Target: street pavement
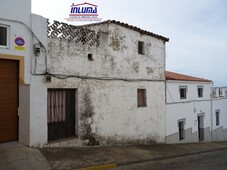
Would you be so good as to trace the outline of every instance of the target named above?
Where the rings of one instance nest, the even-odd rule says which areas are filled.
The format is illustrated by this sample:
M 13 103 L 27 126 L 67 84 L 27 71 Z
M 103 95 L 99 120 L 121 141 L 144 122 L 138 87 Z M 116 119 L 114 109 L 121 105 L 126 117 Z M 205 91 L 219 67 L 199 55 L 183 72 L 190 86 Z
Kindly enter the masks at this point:
M 227 142 L 209 142 L 205 143 L 185 144 L 170 144 L 172 145 L 164 144 L 143 145 L 133 146 L 126 146 L 82 147 L 54 148 L 30 148 L 17 143 L 18 142 L 11 142 L 13 143 L 0 144 L 0 170 L 36 170 L 40 169 L 44 170 L 57 169 L 77 169 L 84 168 L 87 170 L 93 170 L 98 169 L 100 170 L 110 168 L 122 168 L 131 169 L 128 167 L 132 165 L 141 167 L 145 169 L 147 164 L 149 168 L 151 167 L 149 161 L 153 165 L 154 162 L 169 160 L 175 160 L 181 159 L 182 156 L 189 156 L 214 152 L 215 151 L 222 151 L 227 150 Z
M 154 161 L 141 162 L 141 163 L 127 165 L 118 167 L 113 169 L 114 170 L 226 170 L 227 168 L 227 149 L 223 150 L 220 150 L 209 152 L 202 153 L 179 157 Z
M 79 147 L 63 148 L 46 148 L 40 149 L 43 154 L 54 169 L 72 169 L 90 167 L 94 169 L 101 169 L 95 166 L 109 165 L 113 165 L 112 167 L 128 165 L 143 162 L 160 160 L 179 157 L 189 155 L 208 152 L 218 150 L 227 149 L 227 142 L 213 142 L 211 143 L 207 143 L 185 144 L 174 144 L 170 145 L 164 144 L 142 145 L 134 146 L 119 146 L 97 147 L 83 147 L 77 148 Z

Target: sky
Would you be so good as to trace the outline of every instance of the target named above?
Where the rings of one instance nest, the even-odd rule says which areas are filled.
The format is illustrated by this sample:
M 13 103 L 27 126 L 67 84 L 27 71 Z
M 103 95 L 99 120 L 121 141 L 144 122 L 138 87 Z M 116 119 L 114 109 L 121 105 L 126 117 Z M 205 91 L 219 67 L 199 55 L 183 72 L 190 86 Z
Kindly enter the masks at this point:
M 51 20 L 55 20 L 67 23 L 73 25 L 82 25 L 87 23 L 74 21 L 68 22 L 65 18 L 69 17 L 71 3 L 77 4 L 86 2 L 94 4 L 98 6 L 98 11 L 99 17 L 104 21 L 109 19 L 124 22 L 129 24 L 166 37 L 170 39 L 170 41 L 166 43 L 166 70 L 189 75 L 209 79 L 214 81 L 214 86 L 227 86 L 227 0 L 139 0 L 87 0 L 83 1 L 79 0 L 32 0 L 32 13 L 38 14 Z

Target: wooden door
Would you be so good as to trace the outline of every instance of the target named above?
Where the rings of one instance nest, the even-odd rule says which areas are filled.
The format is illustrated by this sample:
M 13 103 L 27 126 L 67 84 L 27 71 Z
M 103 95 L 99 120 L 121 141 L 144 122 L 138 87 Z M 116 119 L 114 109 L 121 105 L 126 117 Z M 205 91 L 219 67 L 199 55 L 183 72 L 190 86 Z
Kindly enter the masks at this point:
M 0 143 L 3 142 L 14 141 L 18 139 L 18 88 L 19 66 L 18 61 L 12 60 L 10 60 L 0 59 Z

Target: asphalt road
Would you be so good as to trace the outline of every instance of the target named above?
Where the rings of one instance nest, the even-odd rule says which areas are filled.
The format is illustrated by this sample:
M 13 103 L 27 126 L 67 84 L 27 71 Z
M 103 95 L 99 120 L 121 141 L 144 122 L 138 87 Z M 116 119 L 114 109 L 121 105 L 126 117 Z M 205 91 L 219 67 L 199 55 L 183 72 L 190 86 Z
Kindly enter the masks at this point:
M 151 161 L 134 164 L 116 167 L 115 170 L 227 170 L 227 149 L 224 150 L 215 151 L 211 152 L 208 152 L 200 154 L 194 154 L 192 155 L 175 158 L 162 160 L 156 161 Z

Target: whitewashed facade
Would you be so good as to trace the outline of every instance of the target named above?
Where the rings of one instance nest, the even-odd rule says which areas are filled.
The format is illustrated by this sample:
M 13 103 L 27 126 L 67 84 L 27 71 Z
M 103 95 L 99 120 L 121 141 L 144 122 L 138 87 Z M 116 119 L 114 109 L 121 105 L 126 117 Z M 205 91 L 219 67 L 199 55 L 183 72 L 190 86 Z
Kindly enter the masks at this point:
M 226 126 L 227 124 L 226 119 L 227 113 L 225 113 L 227 108 L 226 106 L 227 102 L 226 97 L 226 88 L 215 88 L 212 92 L 213 86 L 213 82 L 209 80 L 193 77 L 176 73 L 171 72 L 167 72 L 166 75 L 166 143 L 183 143 L 205 141 L 221 141 L 226 140 Z M 186 96 L 182 94 L 184 90 L 181 91 L 181 89 L 186 89 Z
M 31 0 L 24 0 L 19 3 L 14 0 L 8 0 L 6 1 L 1 1 L 0 10 L 0 26 L 7 28 L 7 46 L 0 46 L 0 60 L 16 62 L 18 63 L 18 74 L 19 82 L 17 85 L 19 89 L 17 93 L 18 107 L 13 114 L 18 115 L 18 119 L 16 127 L 17 134 L 14 138 L 20 142 L 26 145 L 30 145 L 33 140 L 33 135 L 37 135 L 31 129 L 41 129 L 42 127 L 35 124 L 36 121 L 33 115 L 32 103 L 35 101 L 31 99 L 32 94 L 36 89 L 31 89 L 32 79 L 31 75 L 32 65 L 31 67 L 33 52 L 33 42 L 46 43 L 40 39 L 47 37 L 43 32 L 47 30 L 40 20 L 42 17 L 32 14 L 31 13 Z M 15 41 L 18 37 L 22 38 L 25 44 L 22 47 L 16 44 Z M 0 106 L 4 108 L 4 104 L 0 100 Z M 1 114 L 8 114 L 2 110 L 0 110 Z M 44 22 L 47 23 L 46 19 Z
M 169 39 L 127 24 L 114 21 L 108 21 L 101 23 L 78 27 L 70 26 L 66 24 L 56 22 L 48 25 L 47 19 L 37 15 L 31 14 L 31 0 L 22 1 L 17 7 L 14 0 L 10 0 L 1 2 L 0 11 L 1 16 L 0 23 L 8 28 L 9 34 L 8 40 L 9 44 L 6 48 L 0 48 L 0 59 L 15 60 L 19 62 L 20 73 L 20 79 L 18 99 L 19 101 L 18 112 L 18 141 L 26 145 L 33 146 L 42 146 L 49 143 L 51 134 L 63 134 L 68 137 L 73 137 L 72 145 L 99 145 L 141 143 L 165 142 L 165 43 Z M 62 132 L 63 125 L 58 122 L 54 113 L 50 119 L 50 110 L 54 104 L 49 102 L 50 98 L 59 93 L 66 95 L 61 99 L 56 99 L 57 103 L 54 107 L 58 108 L 67 107 L 66 111 L 66 118 L 61 118 L 61 122 L 71 116 L 75 117 L 71 129 L 71 135 L 65 134 L 67 131 Z M 25 40 L 25 45 L 21 48 L 15 49 L 14 40 L 16 35 Z M 48 131 L 50 122 L 56 125 L 57 129 L 52 128 L 52 131 Z M 73 110 L 73 115 L 67 115 L 70 109 Z M 12 11 L 16 11 L 19 13 L 9 13 L 9 7 Z M 66 101 L 67 104 L 62 104 L 62 100 Z M 53 138 L 62 138 L 58 136 Z
M 135 30 L 130 28 L 125 24 L 115 21 L 107 21 L 107 22 L 79 28 L 82 34 L 84 29 L 98 36 L 98 46 L 96 40 L 89 36 L 87 41 L 82 42 L 68 41 L 65 39 L 60 40 L 55 37 L 48 38 L 47 75 L 36 75 L 32 76 L 32 88 L 36 89 L 36 93 L 33 93 L 34 101 L 33 109 L 36 116 L 36 124 L 42 125 L 42 131 L 34 129 L 35 138 L 31 145 L 42 145 L 48 143 L 47 105 L 48 89 L 73 89 L 75 92 L 76 104 L 75 121 L 75 145 L 104 145 L 142 143 L 165 142 L 165 136 L 165 43 L 168 39 L 163 37 L 145 33 L 139 29 Z M 145 96 L 146 104 L 142 107 L 138 107 L 138 89 L 145 90 Z M 143 42 L 144 48 L 143 54 L 138 54 L 138 41 Z M 37 68 L 37 72 L 42 72 L 42 68 Z M 91 45 L 93 40 L 97 44 Z M 50 77 L 51 81 L 45 81 Z
M 213 98 L 212 102 L 213 104 L 212 108 L 213 112 L 212 119 L 213 121 L 212 125 L 213 129 L 212 136 L 213 141 L 220 141 L 227 140 L 227 87 L 217 87 L 213 88 Z

